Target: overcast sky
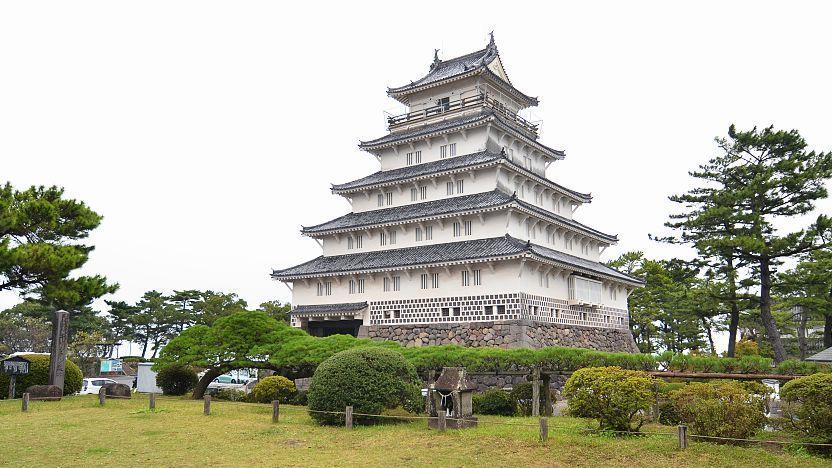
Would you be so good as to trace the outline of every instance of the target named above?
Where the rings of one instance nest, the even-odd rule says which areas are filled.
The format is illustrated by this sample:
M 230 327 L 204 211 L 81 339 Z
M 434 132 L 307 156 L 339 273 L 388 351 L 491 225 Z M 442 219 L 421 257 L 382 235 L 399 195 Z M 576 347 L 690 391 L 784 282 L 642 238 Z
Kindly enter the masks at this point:
M 208 289 L 237 293 L 254 306 L 265 300 L 290 300 L 289 290 L 269 278 L 270 269 L 290 266 L 321 254 L 316 242 L 299 234 L 300 226 L 316 224 L 348 212 L 349 204 L 329 192 L 329 184 L 352 180 L 378 170 L 375 158 L 357 149 L 356 142 L 385 135 L 384 113 L 402 110 L 384 91 L 418 78 L 427 71 L 435 47 L 445 59 L 482 48 L 491 29 L 513 85 L 542 101 L 531 115 L 543 121 L 541 142 L 566 151 L 567 158 L 550 166 L 548 177 L 578 191 L 592 192 L 595 201 L 576 212 L 577 219 L 620 238 L 619 246 L 606 250 L 606 259 L 635 248 L 654 258 L 684 253 L 648 241 L 647 233 L 659 233 L 672 204 L 665 197 L 689 187 L 688 171 L 715 153 L 713 137 L 725 134 L 729 125 L 798 128 L 813 149 L 832 150 L 832 104 L 829 23 L 832 9 L 821 2 L 467 2 L 248 2 L 5 2 L 0 5 L 0 179 L 20 188 L 33 184 L 58 185 L 105 217 L 91 239 L 96 248 L 82 273 L 101 274 L 122 285 L 115 298 L 135 301 L 145 290 Z M 826 201 L 818 208 L 832 213 L 832 203 Z M 6 295 L 0 305 L 9 305 L 17 299 Z

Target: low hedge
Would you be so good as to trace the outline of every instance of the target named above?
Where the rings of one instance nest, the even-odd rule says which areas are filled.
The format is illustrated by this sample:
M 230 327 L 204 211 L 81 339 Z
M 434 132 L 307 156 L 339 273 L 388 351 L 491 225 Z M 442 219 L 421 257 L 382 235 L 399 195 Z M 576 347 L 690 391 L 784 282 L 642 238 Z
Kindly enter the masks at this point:
M 474 414 L 508 416 L 514 416 L 517 412 L 517 402 L 510 394 L 500 389 L 489 389 L 487 391 L 473 395 L 473 410 Z
M 611 366 L 609 367 L 586 368 L 575 371 L 565 384 L 563 394 L 568 400 L 569 413 L 573 416 L 596 419 L 599 423 L 599 430 L 610 431 L 637 432 L 645 421 L 644 416 L 648 410 L 652 401 L 654 381 L 647 373 Z
M 250 401 L 260 403 L 270 403 L 276 400 L 282 403 L 288 403 L 294 396 L 297 392 L 294 382 L 282 376 L 275 375 L 263 378 L 253 387 L 250 397 Z
M 784 408 L 786 417 L 791 421 L 787 429 L 797 434 L 800 439 L 805 442 L 825 444 L 832 444 L 832 374 L 817 374 L 790 381 L 781 388 L 780 397 L 786 404 Z M 811 450 L 832 454 L 832 447 L 810 447 Z
M 34 385 L 48 385 L 50 356 L 41 354 L 27 354 L 22 356 L 30 362 L 29 369 L 29 373 L 25 375 L 20 375 L 16 376 L 15 398 L 21 398 L 27 387 Z M 79 367 L 68 359 L 65 364 L 65 373 L 63 394 L 68 395 L 76 393 L 80 391 L 82 387 L 83 375 Z M 8 398 L 9 376 L 0 372 L 0 398 Z
M 756 393 L 746 385 L 736 381 L 718 381 L 711 383 L 693 382 L 671 393 L 672 402 L 681 422 L 689 426 L 693 434 L 713 437 L 736 438 L 750 438 L 764 427 L 766 422 L 764 396 Z
M 163 390 L 164 395 L 174 395 L 176 396 L 183 395 L 194 389 L 198 382 L 198 378 L 196 373 L 191 367 L 185 366 L 171 366 L 158 371 L 156 378 L 156 385 Z

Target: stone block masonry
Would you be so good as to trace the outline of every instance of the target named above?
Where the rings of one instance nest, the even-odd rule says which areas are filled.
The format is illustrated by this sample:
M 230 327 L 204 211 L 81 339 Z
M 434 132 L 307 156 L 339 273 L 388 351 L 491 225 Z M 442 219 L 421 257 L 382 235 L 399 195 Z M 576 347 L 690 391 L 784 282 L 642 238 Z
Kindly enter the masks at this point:
M 523 348 L 538 348 L 551 346 L 585 348 L 611 352 L 628 352 L 637 353 L 638 349 L 630 332 L 626 329 L 600 328 L 535 322 L 528 320 L 514 320 L 516 321 L 383 325 L 362 326 L 358 336 L 379 340 L 390 340 L 398 342 L 404 346 L 411 347 L 451 344 L 475 347 Z

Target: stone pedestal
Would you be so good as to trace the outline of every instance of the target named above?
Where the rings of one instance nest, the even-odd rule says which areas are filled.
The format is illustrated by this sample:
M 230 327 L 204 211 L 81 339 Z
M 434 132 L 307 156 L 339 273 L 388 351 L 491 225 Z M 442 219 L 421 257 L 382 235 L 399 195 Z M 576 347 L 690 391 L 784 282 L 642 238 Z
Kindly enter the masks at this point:
M 69 318 L 69 313 L 63 310 L 55 311 L 52 326 L 52 335 L 50 355 L 49 377 L 48 384 L 52 386 L 58 386 L 62 392 L 64 388 L 65 372 L 65 366 L 67 355 Z

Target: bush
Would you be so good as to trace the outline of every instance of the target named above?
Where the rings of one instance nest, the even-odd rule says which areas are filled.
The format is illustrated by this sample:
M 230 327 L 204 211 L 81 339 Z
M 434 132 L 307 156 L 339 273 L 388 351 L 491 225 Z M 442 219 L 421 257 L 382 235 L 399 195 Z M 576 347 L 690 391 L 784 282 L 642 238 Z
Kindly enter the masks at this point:
M 473 411 L 475 414 L 509 416 L 514 416 L 517 412 L 517 406 L 516 401 L 512 398 L 510 394 L 500 389 L 490 389 L 482 393 L 473 395 Z
M 519 414 L 525 416 L 532 416 L 533 390 L 533 383 L 529 382 L 522 382 L 514 386 L 510 394 L 513 400 L 516 402 Z M 541 380 L 541 391 L 539 397 L 541 414 L 549 414 L 544 412 L 545 399 L 544 388 Z M 549 388 L 550 394 L 550 402 L 555 402 L 555 392 Z
M 411 411 L 422 400 L 420 390 L 421 383 L 412 364 L 408 362 L 400 352 L 378 347 L 362 347 L 349 349 L 338 353 L 322 362 L 317 368 L 310 382 L 308 393 L 308 405 L 310 410 L 321 411 L 344 411 L 346 406 L 352 406 L 355 413 L 380 414 L 386 409 L 391 409 L 402 406 Z M 337 425 L 343 423 L 343 415 L 311 412 L 310 416 L 319 424 Z M 376 422 L 375 418 L 356 416 L 353 421 L 358 424 Z
M 307 406 L 308 402 L 308 391 L 299 391 L 290 399 L 289 404 L 301 406 Z
M 804 377 L 790 381 L 781 388 L 780 394 L 781 400 L 785 402 L 784 413 L 791 422 L 786 428 L 795 433 L 805 442 L 831 444 L 832 440 L 832 374 L 823 373 Z M 832 449 L 827 447 L 824 453 L 831 453 Z
M 260 403 L 270 403 L 276 399 L 281 403 L 288 403 L 297 391 L 294 382 L 282 376 L 275 375 L 263 378 L 252 388 L 250 401 Z
M 715 437 L 740 438 L 748 438 L 764 427 L 766 420 L 764 409 L 764 398 L 755 394 L 744 385 L 735 381 L 719 381 L 712 383 L 692 383 L 673 392 L 670 396 L 681 421 L 690 427 L 693 434 Z
M 214 394 L 214 398 L 221 400 L 231 401 L 242 402 L 248 401 L 248 396 L 245 391 L 236 389 L 228 388 L 221 388 Z
M 196 373 L 191 367 L 176 365 L 165 368 L 159 371 L 156 377 L 156 383 L 162 390 L 165 395 L 183 395 L 192 390 L 198 382 L 198 378 Z
M 21 356 L 30 361 L 29 368 L 29 374 L 23 375 L 18 375 L 16 379 L 15 398 L 21 398 L 27 387 L 34 385 L 48 385 L 50 356 L 39 354 L 27 354 Z M 68 395 L 76 393 L 80 391 L 82 387 L 83 374 L 77 365 L 68 360 L 65 362 L 65 373 L 63 394 Z M 0 372 L 0 398 L 8 398 L 9 376 Z
M 619 367 L 598 367 L 580 369 L 574 372 L 565 385 L 563 393 L 568 400 L 569 411 L 572 416 L 598 419 L 600 430 L 627 431 L 638 431 L 644 422 L 643 414 L 649 409 L 652 395 L 653 379 L 643 371 L 624 370 Z

